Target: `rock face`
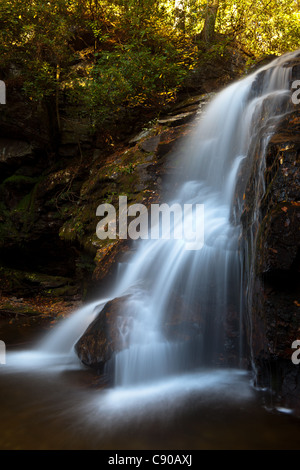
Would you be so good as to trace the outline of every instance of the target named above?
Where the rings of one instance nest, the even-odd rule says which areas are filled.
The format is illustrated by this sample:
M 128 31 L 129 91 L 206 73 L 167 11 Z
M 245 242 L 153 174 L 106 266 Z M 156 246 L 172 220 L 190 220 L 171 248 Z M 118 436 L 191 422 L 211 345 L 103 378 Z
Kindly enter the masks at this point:
M 300 366 L 293 364 L 291 357 L 293 352 L 292 343 L 300 337 L 300 172 L 300 110 L 296 108 L 280 120 L 276 131 L 267 146 L 263 166 L 258 163 L 261 157 L 261 140 L 255 149 L 254 164 L 244 195 L 245 203 L 242 217 L 245 245 L 245 263 L 247 267 L 248 285 L 248 310 L 246 330 L 252 362 L 256 375 L 257 385 L 271 389 L 276 397 L 275 401 L 277 405 L 292 407 L 300 414 Z M 259 175 L 259 168 L 264 168 L 263 172 Z
M 71 292 L 82 295 L 91 290 L 111 274 L 120 257 L 129 250 L 129 243 L 125 240 L 100 240 L 95 233 L 99 219 L 96 215 L 97 206 L 104 203 L 113 204 L 117 209 L 119 195 L 127 195 L 128 205 L 142 203 L 147 206 L 154 202 L 158 202 L 163 180 L 174 168 L 170 153 L 192 124 L 187 121 L 196 114 L 199 104 L 206 102 L 206 95 L 192 96 L 194 109 L 188 112 L 189 119 L 177 119 L 176 115 L 182 116 L 191 104 L 186 97 L 173 108 L 166 108 L 164 122 L 151 122 L 148 129 L 118 146 L 104 149 L 98 135 L 92 136 L 84 123 L 75 120 L 63 120 L 59 140 L 52 146 L 53 133 L 50 124 L 44 116 L 46 110 L 23 104 L 19 95 L 13 95 L 0 119 L 0 258 L 2 290 L 5 295 L 15 295 L 17 290 L 20 296 L 36 295 L 37 289 L 27 278 L 28 271 L 37 277 L 54 276 L 51 284 L 55 284 L 57 276 L 73 280 L 71 289 L 65 289 L 68 300 Z M 64 292 L 50 289 L 53 294 Z M 39 292 L 45 291 L 41 283 Z M 20 129 L 19 121 L 23 123 Z

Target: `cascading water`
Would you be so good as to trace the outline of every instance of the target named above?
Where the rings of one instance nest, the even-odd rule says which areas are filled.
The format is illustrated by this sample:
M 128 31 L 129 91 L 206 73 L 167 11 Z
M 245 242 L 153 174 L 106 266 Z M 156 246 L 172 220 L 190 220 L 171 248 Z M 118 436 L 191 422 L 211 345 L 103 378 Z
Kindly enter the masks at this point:
M 253 144 L 261 128 L 267 120 L 273 120 L 275 129 L 277 119 L 289 110 L 291 98 L 291 69 L 283 66 L 287 60 L 293 58 L 293 53 L 282 57 L 248 77 L 230 86 L 219 94 L 208 107 L 192 138 L 182 149 L 181 158 L 184 168 L 180 177 L 180 188 L 170 204 L 204 204 L 204 247 L 197 251 L 185 250 L 184 240 L 141 240 L 137 251 L 109 298 L 115 298 L 130 293 L 129 297 L 124 307 L 132 319 L 130 329 L 121 322 L 119 326 L 120 336 L 128 346 L 114 356 L 115 384 L 123 387 L 154 380 L 199 366 L 218 364 L 226 355 L 226 321 L 229 311 L 240 319 L 242 304 L 242 268 L 239 250 L 241 198 L 236 195 L 237 178 L 242 166 L 247 169 L 251 167 Z M 56 349 L 67 342 L 68 348 L 85 329 L 86 325 L 72 333 L 72 319 L 69 326 L 60 326 L 42 347 L 47 350 Z M 165 322 L 175 316 L 180 327 L 180 338 L 169 338 L 165 330 Z M 86 320 L 86 315 L 98 306 L 97 314 L 104 304 L 104 300 L 78 312 L 76 318 Z M 239 193 L 243 193 L 243 182 L 239 186 Z M 190 341 L 182 341 L 183 337 L 188 337 Z M 192 312 L 188 323 L 185 319 Z M 266 147 L 269 136 L 265 140 Z M 241 341 L 239 347 L 241 353 Z

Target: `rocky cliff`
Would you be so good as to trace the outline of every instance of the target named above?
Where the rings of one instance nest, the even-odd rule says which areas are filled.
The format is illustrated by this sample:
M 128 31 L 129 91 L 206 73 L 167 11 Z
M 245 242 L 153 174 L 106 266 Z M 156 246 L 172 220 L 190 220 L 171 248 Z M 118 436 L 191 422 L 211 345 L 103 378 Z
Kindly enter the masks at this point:
M 293 363 L 291 359 L 293 352 L 292 343 L 300 337 L 300 218 L 300 107 L 291 103 L 290 110 L 277 121 L 274 129 L 274 122 L 265 122 L 262 117 L 261 127 L 253 152 L 253 163 L 244 194 L 244 207 L 242 218 L 245 244 L 243 248 L 246 271 L 246 283 L 245 287 L 247 298 L 246 333 L 250 351 L 251 365 L 254 369 L 256 385 L 270 390 L 273 404 L 295 408 L 300 412 L 300 366 Z M 295 81 L 300 75 L 300 57 L 285 65 L 292 68 L 292 77 Z

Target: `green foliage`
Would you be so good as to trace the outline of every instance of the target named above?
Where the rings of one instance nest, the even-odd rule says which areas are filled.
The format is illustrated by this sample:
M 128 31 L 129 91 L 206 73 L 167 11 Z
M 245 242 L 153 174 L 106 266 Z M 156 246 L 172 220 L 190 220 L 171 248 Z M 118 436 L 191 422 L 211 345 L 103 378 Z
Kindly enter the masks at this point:
M 38 182 L 39 178 L 35 177 L 36 178 L 21 175 L 15 174 L 7 178 L 3 181 L 2 185 L 10 184 L 15 185 L 19 185 L 17 184 L 23 185 L 21 184 L 35 185 L 36 182 Z
M 233 42 L 251 55 L 279 54 L 299 47 L 300 23 L 299 2 L 294 0 L 218 0 L 52 0 L 48 2 L 41 0 L 0 0 L 0 68 L 14 80 L 19 80 L 25 94 L 32 100 L 54 102 L 59 129 L 59 107 L 61 98 L 65 96 L 84 105 L 94 124 L 102 126 L 109 125 L 118 117 L 124 117 L 129 109 L 137 107 L 152 107 L 159 106 L 173 99 L 189 71 L 205 58 L 204 54 L 223 54 L 229 42 Z M 209 48 L 201 43 L 201 35 L 210 10 L 214 5 L 216 13 L 215 34 Z
M 156 106 L 172 100 L 186 75 L 188 67 L 181 57 L 175 57 L 177 51 L 170 48 L 164 50 L 164 54 L 153 54 L 149 48 L 144 47 L 137 50 L 133 45 L 122 47 L 117 46 L 115 51 L 98 53 L 96 64 L 92 67 L 83 87 L 84 94 L 87 108 L 98 123 L 108 122 L 112 113 L 124 112 L 124 109 L 132 108 L 138 106 Z
M 73 35 L 74 26 L 68 3 L 63 0 L 52 0 L 51 4 L 42 0 L 36 0 L 35 2 L 19 0 L 8 1 L 0 0 L 0 67 L 13 66 L 15 73 L 22 78 L 25 92 L 29 95 L 31 99 L 39 101 L 44 97 L 52 95 L 56 93 L 61 72 L 67 69 L 74 57 L 69 47 L 69 43 Z

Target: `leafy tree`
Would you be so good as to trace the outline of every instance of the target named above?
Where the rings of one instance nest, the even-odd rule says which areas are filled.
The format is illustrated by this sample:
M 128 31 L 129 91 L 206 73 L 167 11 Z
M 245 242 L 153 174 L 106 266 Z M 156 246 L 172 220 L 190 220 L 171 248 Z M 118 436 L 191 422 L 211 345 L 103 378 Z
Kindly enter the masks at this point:
M 235 40 L 245 50 L 255 55 L 270 54 L 279 54 L 299 48 L 300 26 L 300 14 L 299 5 L 297 0 L 280 0 L 280 2 L 273 0 L 241 0 L 237 3 L 230 0 L 227 2 L 220 1 L 219 12 L 216 23 L 216 27 L 219 32 L 228 36 Z
M 62 94 L 84 102 L 87 110 L 99 124 L 109 123 L 116 110 L 122 112 L 137 106 L 158 106 L 174 98 L 182 82 L 204 51 L 207 56 L 231 43 L 247 52 L 251 57 L 272 53 L 279 54 L 299 47 L 300 27 L 300 17 L 298 1 L 294 0 L 187 0 L 53 0 L 46 2 L 42 0 L 0 0 L 0 70 L 22 82 L 23 91 L 30 100 L 44 103 L 59 135 L 60 121 L 59 109 Z M 79 73 L 76 67 L 79 63 L 83 64 Z

